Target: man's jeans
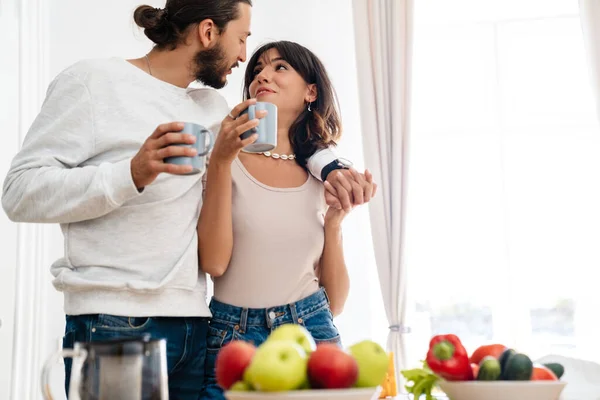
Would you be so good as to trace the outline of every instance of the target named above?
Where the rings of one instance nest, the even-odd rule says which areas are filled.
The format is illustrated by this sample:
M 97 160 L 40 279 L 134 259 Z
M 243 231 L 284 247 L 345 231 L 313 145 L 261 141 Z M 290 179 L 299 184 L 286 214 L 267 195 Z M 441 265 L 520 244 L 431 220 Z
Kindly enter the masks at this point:
M 203 386 L 206 349 L 206 339 L 208 327 L 208 318 L 194 317 L 124 317 L 102 314 L 67 316 L 65 334 L 63 341 L 63 348 L 73 348 L 75 342 L 87 342 L 140 336 L 149 334 L 152 339 L 167 339 L 167 359 L 170 400 L 198 400 Z M 68 394 L 72 359 L 65 359 L 65 387 Z
M 333 322 L 333 316 L 330 310 L 329 303 L 325 290 L 321 288 L 318 292 L 299 301 L 291 304 L 263 309 L 250 309 L 237 307 L 222 303 L 212 298 L 210 307 L 213 317 L 210 323 L 207 341 L 206 371 L 205 386 L 202 399 L 211 399 L 224 400 L 223 390 L 216 384 L 215 369 L 215 363 L 217 354 L 221 347 L 233 340 L 244 340 L 258 346 L 264 342 L 272 331 L 282 324 L 293 323 L 303 325 L 311 334 L 317 343 L 329 342 L 341 345 L 339 333 Z

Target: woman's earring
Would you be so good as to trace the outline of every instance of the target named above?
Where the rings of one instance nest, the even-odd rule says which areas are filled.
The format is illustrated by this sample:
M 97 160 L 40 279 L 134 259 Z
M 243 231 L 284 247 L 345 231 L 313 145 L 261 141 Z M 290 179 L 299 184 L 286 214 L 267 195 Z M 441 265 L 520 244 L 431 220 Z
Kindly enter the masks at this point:
M 309 101 L 307 110 L 310 112 L 312 111 L 311 108 L 311 106 L 312 102 L 310 102 Z

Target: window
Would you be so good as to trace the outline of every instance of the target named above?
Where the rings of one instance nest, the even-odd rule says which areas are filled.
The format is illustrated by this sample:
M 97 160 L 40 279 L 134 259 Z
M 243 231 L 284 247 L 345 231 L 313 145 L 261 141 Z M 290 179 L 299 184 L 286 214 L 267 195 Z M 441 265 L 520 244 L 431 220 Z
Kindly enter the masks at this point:
M 410 363 L 423 359 L 431 335 L 442 333 L 458 333 L 470 351 L 484 342 L 502 342 L 537 358 L 550 353 L 600 360 L 600 354 L 592 342 L 599 332 L 592 319 L 599 301 L 595 295 L 600 259 L 600 156 L 600 140 L 588 75 L 576 0 L 518 0 L 506 1 L 476 0 L 466 1 L 420 0 L 416 5 L 413 77 L 413 99 L 406 258 L 409 269 L 409 322 L 414 333 L 407 336 Z

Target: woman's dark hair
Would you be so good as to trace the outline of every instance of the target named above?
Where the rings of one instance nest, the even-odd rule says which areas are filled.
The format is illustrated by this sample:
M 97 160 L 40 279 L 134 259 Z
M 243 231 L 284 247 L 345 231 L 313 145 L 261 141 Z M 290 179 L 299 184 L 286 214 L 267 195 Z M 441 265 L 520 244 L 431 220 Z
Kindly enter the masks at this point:
M 276 49 L 282 59 L 286 61 L 308 84 L 315 84 L 317 91 L 317 99 L 310 105 L 312 112 L 305 108 L 290 128 L 289 137 L 299 165 L 306 167 L 307 160 L 318 150 L 336 144 L 341 135 L 342 128 L 337 97 L 324 66 L 317 56 L 311 51 L 296 43 L 288 41 L 276 41 L 264 45 L 256 50 L 248 62 L 245 74 L 244 87 L 244 99 L 250 99 L 250 85 L 254 78 L 254 71 L 262 54 L 271 49 Z
M 137 7 L 134 13 L 134 21 L 139 27 L 144 28 L 145 35 L 156 44 L 157 49 L 175 49 L 184 37 L 187 29 L 190 25 L 199 23 L 206 19 L 211 19 L 222 32 L 229 22 L 239 17 L 239 3 L 245 3 L 252 6 L 252 0 L 167 0 L 165 7 L 162 9 L 144 5 Z

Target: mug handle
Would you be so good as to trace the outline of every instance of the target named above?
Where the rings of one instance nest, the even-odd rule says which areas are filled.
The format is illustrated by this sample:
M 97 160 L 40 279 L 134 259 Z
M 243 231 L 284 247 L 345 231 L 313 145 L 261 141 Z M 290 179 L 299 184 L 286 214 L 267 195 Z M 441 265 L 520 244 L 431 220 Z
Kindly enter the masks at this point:
M 205 151 L 201 153 L 198 153 L 197 156 L 204 156 L 209 153 L 212 149 L 215 140 L 213 132 L 209 130 L 205 129 L 201 131 L 203 132 L 202 133 L 209 137 L 209 143 L 205 147 Z
M 71 373 L 71 381 L 69 397 L 71 399 L 76 399 L 73 396 L 73 391 L 77 392 L 79 384 L 79 379 L 83 365 L 87 356 L 87 351 L 84 349 L 62 349 L 57 351 L 48 358 L 44 364 L 41 377 L 41 385 L 42 395 L 45 400 L 53 400 L 54 398 L 50 390 L 50 374 L 52 369 L 56 364 L 60 364 L 60 360 L 64 358 L 73 358 L 73 363 Z M 72 379 L 75 372 L 76 379 Z

